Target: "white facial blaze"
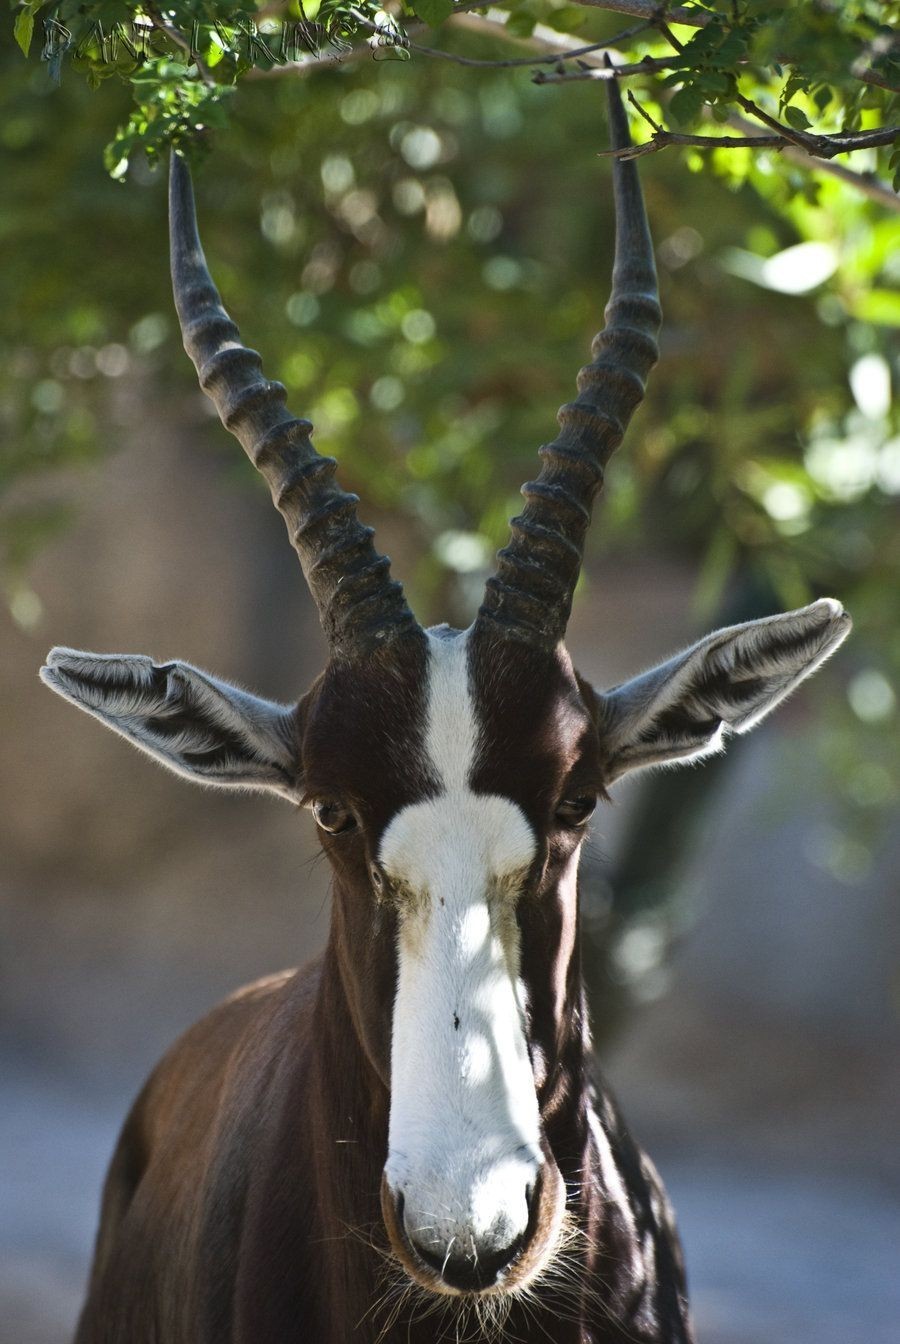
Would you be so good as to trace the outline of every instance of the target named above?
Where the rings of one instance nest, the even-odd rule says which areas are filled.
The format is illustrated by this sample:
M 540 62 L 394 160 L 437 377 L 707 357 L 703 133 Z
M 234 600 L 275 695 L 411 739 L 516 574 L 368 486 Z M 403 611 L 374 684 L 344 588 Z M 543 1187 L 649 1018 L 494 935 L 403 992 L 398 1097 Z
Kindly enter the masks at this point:
M 502 1251 L 523 1234 L 528 1221 L 528 1195 L 541 1162 L 538 1103 L 525 1038 L 515 903 L 521 880 L 535 853 L 535 838 L 521 810 L 507 798 L 473 793 L 467 782 L 477 745 L 478 728 L 468 685 L 467 636 L 431 637 L 427 754 L 443 789 L 436 797 L 403 809 L 386 828 L 379 859 L 400 893 L 398 980 L 393 1021 L 388 1181 L 395 1195 L 403 1194 L 406 1229 L 419 1245 L 439 1257 L 478 1248 Z

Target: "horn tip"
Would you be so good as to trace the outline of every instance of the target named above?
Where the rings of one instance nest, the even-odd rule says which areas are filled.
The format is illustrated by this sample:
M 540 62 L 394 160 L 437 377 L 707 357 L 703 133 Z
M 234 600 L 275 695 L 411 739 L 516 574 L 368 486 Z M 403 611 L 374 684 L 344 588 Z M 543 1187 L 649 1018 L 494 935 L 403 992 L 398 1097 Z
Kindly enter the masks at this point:
M 632 144 L 627 116 L 618 83 L 615 77 L 611 76 L 605 80 L 607 95 L 608 116 L 613 148 L 621 149 Z M 605 66 L 610 71 L 614 69 L 614 65 L 608 53 L 605 53 Z

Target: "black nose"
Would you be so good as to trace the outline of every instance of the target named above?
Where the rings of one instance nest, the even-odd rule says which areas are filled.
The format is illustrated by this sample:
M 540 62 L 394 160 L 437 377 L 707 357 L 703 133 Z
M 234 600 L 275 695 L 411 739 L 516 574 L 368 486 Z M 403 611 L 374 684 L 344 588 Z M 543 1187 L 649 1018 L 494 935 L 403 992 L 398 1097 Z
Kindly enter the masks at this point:
M 465 1292 L 478 1292 L 493 1286 L 503 1272 L 517 1256 L 525 1240 L 521 1236 L 509 1245 L 498 1250 L 492 1243 L 480 1243 L 471 1238 L 467 1239 L 469 1245 L 458 1248 L 454 1242 L 448 1250 L 434 1244 L 426 1245 L 406 1233 L 417 1256 L 437 1274 L 449 1286 Z

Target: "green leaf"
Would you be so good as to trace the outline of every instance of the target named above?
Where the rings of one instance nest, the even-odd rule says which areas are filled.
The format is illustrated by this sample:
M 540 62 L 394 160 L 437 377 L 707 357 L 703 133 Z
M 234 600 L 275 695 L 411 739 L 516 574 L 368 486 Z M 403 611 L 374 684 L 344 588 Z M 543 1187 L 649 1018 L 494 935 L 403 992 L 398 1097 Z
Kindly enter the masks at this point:
M 671 87 L 684 82 L 685 78 L 691 74 L 689 67 L 675 69 L 673 73 L 659 78 L 658 83 L 663 87 Z
M 444 22 L 453 13 L 453 0 L 415 0 L 415 12 L 420 19 L 431 27 L 435 27 Z
M 715 54 L 715 63 L 720 66 L 731 66 L 735 64 L 743 57 L 748 44 L 746 34 L 735 28 L 728 35 Z
M 702 91 L 705 97 L 710 98 L 728 93 L 732 86 L 732 78 L 724 72 L 716 71 L 707 71 L 698 76 L 695 82 L 696 87 Z
M 584 26 L 587 16 L 583 10 L 574 5 L 565 5 L 561 8 L 547 15 L 543 21 L 545 25 L 556 31 L 567 33 L 576 32 L 580 28 Z
M 14 38 L 25 56 L 28 56 L 33 34 L 34 24 L 34 13 L 30 7 L 17 14 L 14 24 Z
M 783 106 L 789 103 L 796 93 L 805 87 L 806 81 L 803 77 L 793 73 L 786 82 L 781 95 L 780 101 Z
M 718 44 L 720 31 L 715 24 L 710 24 L 704 28 L 699 29 L 684 46 L 683 53 L 695 66 L 701 64 L 709 59 Z
M 811 124 L 806 115 L 802 110 L 793 106 L 785 108 L 784 113 L 785 119 L 794 130 L 803 131 L 810 128 Z
M 670 112 L 681 125 L 691 124 L 697 118 L 704 102 L 703 93 L 695 86 L 690 83 L 674 94 L 669 105 Z
M 519 37 L 530 37 L 533 32 L 537 22 L 535 16 L 520 10 L 516 12 L 512 12 L 505 26 L 505 31 L 511 35 Z

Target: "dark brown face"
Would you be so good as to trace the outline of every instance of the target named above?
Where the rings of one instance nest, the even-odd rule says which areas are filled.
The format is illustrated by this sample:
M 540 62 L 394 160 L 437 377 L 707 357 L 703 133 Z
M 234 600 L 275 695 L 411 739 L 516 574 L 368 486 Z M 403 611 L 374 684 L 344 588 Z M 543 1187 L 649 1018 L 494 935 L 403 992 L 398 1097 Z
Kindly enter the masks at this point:
M 442 628 L 354 668 L 331 667 L 308 705 L 303 742 L 304 785 L 337 876 L 335 917 L 351 1007 L 369 1057 L 390 1090 L 390 1133 L 383 1192 L 386 1224 L 396 1252 L 412 1276 L 435 1291 L 506 1292 L 536 1276 L 554 1252 L 564 1209 L 564 1187 L 547 1140 L 541 1109 L 569 1016 L 576 929 L 576 863 L 585 825 L 603 785 L 596 731 L 590 706 L 566 656 Z

